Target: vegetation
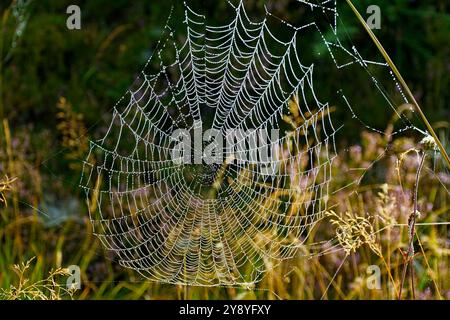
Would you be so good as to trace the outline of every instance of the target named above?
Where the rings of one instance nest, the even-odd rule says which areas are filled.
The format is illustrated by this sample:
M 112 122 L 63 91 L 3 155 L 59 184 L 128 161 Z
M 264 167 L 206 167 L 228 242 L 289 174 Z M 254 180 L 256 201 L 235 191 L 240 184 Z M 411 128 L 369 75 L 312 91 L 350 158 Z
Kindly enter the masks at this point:
M 328 239 L 335 236 L 342 249 L 308 259 L 310 247 L 302 247 L 295 258 L 276 265 L 266 261 L 268 271 L 260 283 L 251 288 L 209 288 L 174 286 L 146 281 L 135 272 L 120 267 L 112 254 L 105 251 L 92 231 L 83 194 L 78 187 L 80 164 L 88 147 L 88 140 L 95 137 L 104 129 L 97 126 L 101 116 L 121 97 L 151 53 L 165 21 L 171 3 L 138 1 L 80 1 L 83 14 L 82 30 L 69 32 L 65 27 L 65 10 L 72 1 L 27 1 L 13 0 L 0 3 L 0 243 L 0 299 L 338 299 L 389 299 L 406 298 L 429 299 L 450 299 L 449 236 L 447 223 L 450 206 L 450 176 L 448 168 L 436 162 L 434 147 L 421 137 L 389 136 L 396 124 L 373 97 L 364 107 L 376 125 L 385 128 L 385 134 L 351 128 L 344 132 L 346 147 L 341 149 L 334 163 L 331 190 L 340 190 L 330 195 L 328 218 L 315 228 L 309 239 Z M 383 28 L 375 32 L 407 81 L 444 146 L 449 150 L 449 74 L 448 69 L 450 16 L 446 11 L 446 0 L 426 1 L 378 0 L 383 12 Z M 350 9 L 342 15 L 355 42 L 369 53 L 372 47 L 361 45 L 371 41 Z M 70 290 L 65 287 L 69 264 L 80 266 L 82 290 Z M 295 18 L 304 13 L 288 9 L 288 0 L 281 0 L 271 8 L 284 18 Z M 381 269 L 380 289 L 368 288 L 370 265 Z M 336 81 L 333 72 L 318 73 L 318 88 L 331 88 Z M 221 1 L 210 1 L 206 9 L 218 20 L 225 7 Z M 363 80 L 356 78 L 349 84 L 357 94 L 367 94 L 360 86 Z M 263 11 L 262 0 L 247 0 L 249 8 Z M 342 188 L 357 180 L 361 182 L 355 193 Z M 358 8 L 361 12 L 374 1 L 358 1 Z M 364 175 L 348 168 L 370 168 Z M 408 113 L 408 108 L 398 106 L 398 113 Z M 348 113 L 336 115 L 344 120 Z M 319 40 L 311 38 L 312 45 Z M 287 124 L 296 120 L 286 119 Z

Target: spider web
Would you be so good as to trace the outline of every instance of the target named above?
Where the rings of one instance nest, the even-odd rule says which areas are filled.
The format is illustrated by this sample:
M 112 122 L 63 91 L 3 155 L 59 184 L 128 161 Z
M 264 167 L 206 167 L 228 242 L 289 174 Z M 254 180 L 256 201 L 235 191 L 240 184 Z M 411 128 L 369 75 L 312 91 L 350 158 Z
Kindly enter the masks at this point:
M 296 0 L 296 4 L 327 17 L 325 30 L 313 19 L 298 26 L 274 16 L 267 10 L 260 20 L 250 18 L 242 1 L 235 5 L 228 3 L 233 13 L 231 22 L 218 26 L 208 25 L 206 16 L 198 13 L 188 4 L 184 5 L 184 30 L 173 30 L 171 13 L 155 52 L 134 84 L 114 107 L 107 131 L 101 139 L 91 142 L 88 155 L 84 163 L 80 186 L 85 190 L 94 231 L 106 248 L 116 253 L 122 266 L 136 270 L 149 279 L 161 282 L 205 286 L 247 286 L 260 280 L 267 268 L 295 255 L 298 248 L 305 245 L 311 231 L 328 209 L 329 190 L 333 161 L 336 156 L 336 136 L 342 125 L 332 119 L 330 104 L 321 99 L 314 86 L 315 63 L 303 61 L 301 51 L 311 49 L 301 41 L 304 33 L 315 32 L 321 37 L 336 70 L 355 67 L 369 72 L 373 85 L 393 110 L 395 105 L 375 78 L 370 74 L 372 66 L 388 69 L 386 63 L 364 60 L 354 46 L 349 49 L 338 38 L 339 17 L 335 1 L 306 1 Z M 177 142 L 173 133 L 181 129 L 191 132 L 213 129 L 225 136 L 233 129 L 241 134 L 230 148 L 225 148 L 222 163 L 181 163 L 171 156 Z M 254 158 L 240 157 L 240 153 L 256 154 L 262 150 L 272 150 L 272 156 L 266 164 Z M 255 131 L 271 138 L 253 148 L 244 142 L 254 138 Z M 338 93 L 354 118 L 361 122 L 343 90 Z M 399 113 L 405 125 L 393 134 L 416 128 Z M 262 163 L 277 169 L 265 174 L 259 170 Z M 282 36 L 272 31 L 274 23 L 286 29 Z M 272 129 L 279 129 L 283 136 L 272 138 Z M 294 124 L 286 125 L 286 114 L 295 119 Z M 391 75 L 406 104 L 407 99 Z M 376 129 L 364 123 L 366 128 Z

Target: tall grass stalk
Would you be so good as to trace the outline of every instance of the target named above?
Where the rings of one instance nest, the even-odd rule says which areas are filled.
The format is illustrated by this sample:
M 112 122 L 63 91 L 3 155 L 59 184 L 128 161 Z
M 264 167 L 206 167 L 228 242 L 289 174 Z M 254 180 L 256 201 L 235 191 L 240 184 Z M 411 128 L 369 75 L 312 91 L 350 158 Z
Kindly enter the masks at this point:
M 450 168 L 450 159 L 444 147 L 438 137 L 412 93 L 409 87 L 394 63 L 378 39 L 359 12 L 353 4 L 351 0 L 346 0 L 348 4 L 373 41 L 396 76 L 409 97 L 427 128 L 430 134 L 431 134 L 439 148 L 441 153 L 445 160 L 447 164 L 448 168 Z

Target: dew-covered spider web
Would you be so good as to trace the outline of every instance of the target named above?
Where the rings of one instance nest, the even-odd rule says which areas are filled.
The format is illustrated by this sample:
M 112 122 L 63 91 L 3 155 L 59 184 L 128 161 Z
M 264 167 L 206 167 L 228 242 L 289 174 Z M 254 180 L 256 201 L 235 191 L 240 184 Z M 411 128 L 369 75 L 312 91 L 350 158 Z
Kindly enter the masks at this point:
M 352 92 L 345 92 L 338 81 L 334 87 L 322 88 L 315 86 L 317 70 L 324 74 L 364 72 L 367 80 L 366 86 L 383 100 L 387 112 L 395 113 L 397 104 L 377 79 L 378 70 L 388 75 L 392 86 L 396 86 L 402 102 L 408 103 L 388 66 L 380 56 L 379 61 L 366 60 L 339 30 L 339 16 L 335 1 L 298 1 L 291 2 L 292 8 L 305 13 L 300 21 L 287 21 L 271 13 L 269 4 L 256 17 L 247 10 L 245 2 L 227 3 L 229 14 L 221 25 L 210 24 L 206 13 L 187 2 L 182 8 L 184 28 L 175 30 L 173 21 L 181 18 L 176 8 L 171 13 L 157 47 L 134 84 L 114 107 L 102 138 L 91 141 L 89 153 L 84 163 L 80 186 L 86 191 L 94 231 L 105 247 L 116 253 L 121 265 L 136 270 L 150 280 L 169 283 L 206 286 L 224 285 L 229 286 L 249 285 L 260 280 L 267 267 L 294 256 L 302 246 L 318 247 L 317 255 L 335 249 L 336 245 L 332 238 L 309 242 L 309 235 L 329 210 L 330 182 L 333 178 L 332 165 L 340 146 L 337 140 L 345 123 L 333 115 L 337 105 L 341 106 L 349 119 L 375 131 L 380 130 L 365 121 L 355 110 Z M 174 160 L 173 151 L 179 142 L 175 132 L 203 133 L 210 129 L 216 134 L 200 140 L 200 153 Z M 401 114 L 397 114 L 401 125 L 391 131 L 391 135 L 417 128 Z M 209 164 L 202 158 L 210 145 L 223 159 Z M 311 34 L 321 39 L 322 48 L 312 48 L 307 39 Z M 230 133 L 238 133 L 226 147 L 219 137 L 229 137 Z M 268 155 L 266 161 L 260 157 L 261 153 Z

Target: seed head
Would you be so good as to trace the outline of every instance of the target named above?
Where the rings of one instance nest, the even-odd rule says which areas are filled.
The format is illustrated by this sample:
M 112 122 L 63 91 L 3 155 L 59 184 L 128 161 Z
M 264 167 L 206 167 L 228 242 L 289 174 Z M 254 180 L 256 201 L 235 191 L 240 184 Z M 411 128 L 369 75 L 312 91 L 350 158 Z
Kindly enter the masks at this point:
M 424 151 L 435 151 L 439 149 L 435 140 L 431 135 L 427 134 L 421 141 L 420 144 L 422 147 Z

